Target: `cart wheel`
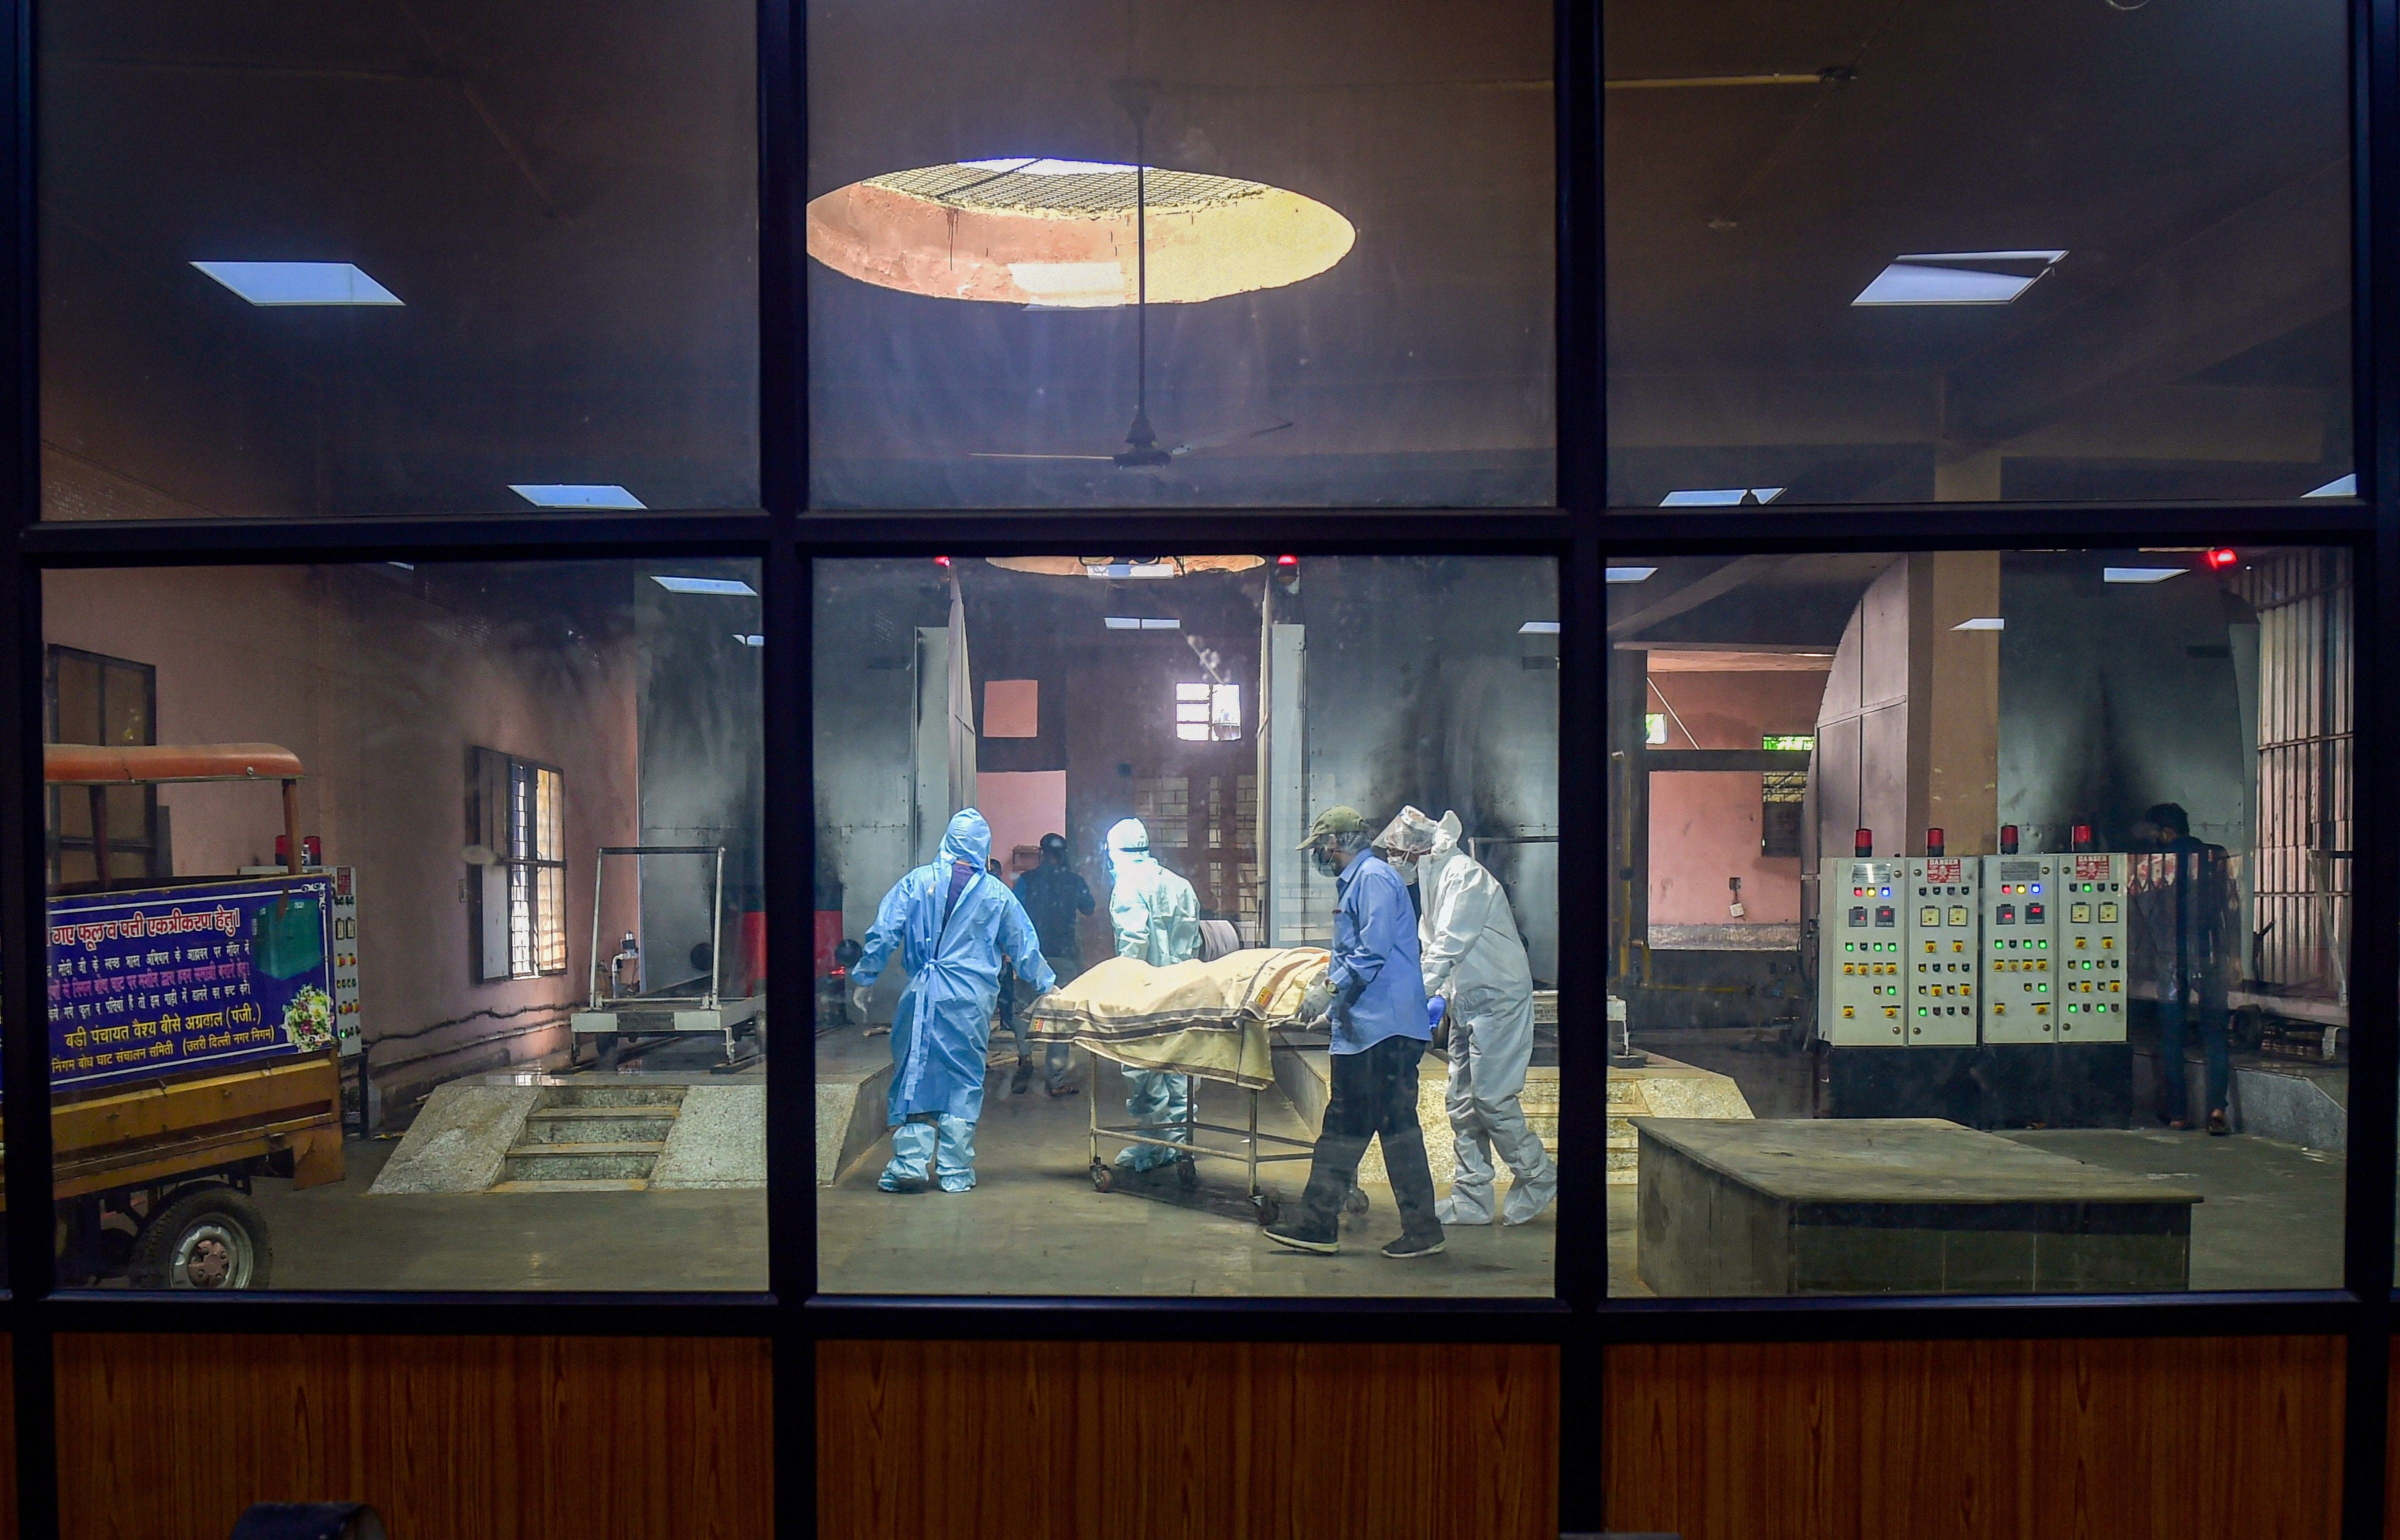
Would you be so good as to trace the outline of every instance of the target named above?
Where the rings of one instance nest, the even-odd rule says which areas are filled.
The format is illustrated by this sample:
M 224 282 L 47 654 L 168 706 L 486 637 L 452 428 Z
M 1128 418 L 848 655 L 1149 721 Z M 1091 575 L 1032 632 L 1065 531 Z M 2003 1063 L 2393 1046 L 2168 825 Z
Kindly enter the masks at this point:
M 1343 1202 L 1343 1212 L 1353 1216 L 1363 1216 L 1370 1211 L 1370 1199 L 1363 1190 L 1353 1187 Z
M 569 1053 L 567 1062 L 569 1069 L 580 1066 L 582 1048 L 582 1034 L 570 1032 Z
M 1261 1192 L 1253 1195 L 1250 1200 L 1257 1221 L 1262 1228 L 1275 1223 L 1280 1215 L 1280 1207 L 1275 1198 L 1268 1193 Z
M 1090 1177 L 1096 1191 L 1105 1193 L 1113 1189 L 1115 1179 L 1112 1166 L 1095 1161 L 1090 1167 Z
M 229 1187 L 211 1184 L 185 1190 L 158 1210 L 134 1239 L 127 1273 L 134 1288 L 146 1289 L 183 1288 L 224 1290 L 266 1288 L 273 1252 L 266 1224 L 251 1200 Z

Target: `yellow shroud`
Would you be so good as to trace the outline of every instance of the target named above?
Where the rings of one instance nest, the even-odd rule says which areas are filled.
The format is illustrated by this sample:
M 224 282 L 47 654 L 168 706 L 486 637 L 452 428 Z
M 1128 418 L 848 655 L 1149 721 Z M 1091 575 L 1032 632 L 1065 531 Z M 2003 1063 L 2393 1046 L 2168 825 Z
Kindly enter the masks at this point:
M 1207 1076 L 1249 1089 L 1263 1089 L 1274 1083 L 1268 1028 L 1290 1020 L 1309 987 L 1322 977 L 1330 957 L 1322 947 L 1238 950 L 1218 960 L 1155 967 L 1127 957 L 1110 959 L 1045 996 L 1030 1015 L 1030 1037 L 1044 1041 L 1070 1041 L 1103 1057 L 1139 1069 Z

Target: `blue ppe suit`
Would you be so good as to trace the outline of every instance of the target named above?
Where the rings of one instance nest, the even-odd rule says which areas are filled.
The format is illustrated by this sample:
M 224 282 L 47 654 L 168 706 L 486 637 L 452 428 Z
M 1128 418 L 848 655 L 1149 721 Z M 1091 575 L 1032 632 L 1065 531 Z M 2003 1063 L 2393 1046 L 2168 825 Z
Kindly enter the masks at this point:
M 1125 819 L 1112 827 L 1108 838 L 1111 884 L 1110 909 L 1118 955 L 1160 967 L 1198 958 L 1201 948 L 1196 895 L 1189 881 L 1157 863 L 1151 854 L 1146 826 L 1138 819 Z M 1163 1138 L 1183 1138 L 1180 1131 L 1189 1114 L 1190 1082 L 1183 1075 L 1123 1067 L 1129 1113 L 1136 1124 Z M 1131 1146 L 1118 1153 L 1115 1164 L 1139 1172 L 1188 1157 L 1158 1146 Z
M 985 870 L 991 835 L 982 814 L 969 808 L 951 819 L 935 862 L 909 872 L 885 895 L 852 977 L 861 988 L 874 986 L 896 947 L 910 979 L 894 1012 L 892 1044 L 895 1070 L 887 1103 L 894 1154 L 878 1182 L 886 1191 L 922 1190 L 930 1162 L 942 1191 L 958 1193 L 974 1188 L 974 1132 L 982 1110 L 987 1053 L 1003 956 L 1038 993 L 1055 987 L 1054 972 L 1042 955 L 1034 926 L 1005 884 Z

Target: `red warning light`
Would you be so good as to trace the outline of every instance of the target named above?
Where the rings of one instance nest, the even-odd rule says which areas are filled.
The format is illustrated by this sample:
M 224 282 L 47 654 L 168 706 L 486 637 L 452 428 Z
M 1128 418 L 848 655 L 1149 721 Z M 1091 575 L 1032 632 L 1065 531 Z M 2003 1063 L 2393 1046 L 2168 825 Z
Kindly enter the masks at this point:
M 1869 858 L 1872 853 L 1872 830 L 1865 828 L 1856 829 L 1854 839 L 1854 858 Z
M 2093 825 L 2082 824 L 2072 825 L 2071 841 L 2074 852 L 2080 853 L 2091 852 L 2093 844 Z
M 2205 553 L 2205 560 L 2210 569 L 2222 570 L 2232 566 L 2239 560 L 2236 552 L 2230 548 L 2212 548 Z
M 1942 858 L 1945 852 L 1945 839 L 1944 831 L 1939 827 L 1931 827 L 1927 830 L 1926 843 L 1928 857 Z
M 938 555 L 934 558 L 936 565 L 947 568 L 952 566 L 952 559 L 946 555 Z
M 1298 566 L 1300 558 L 1295 554 L 1284 554 L 1277 557 L 1276 564 L 1279 567 L 1290 568 Z
M 2010 855 L 2018 853 L 2020 838 L 2019 826 L 2014 825 L 2003 825 L 1999 832 L 1999 854 Z

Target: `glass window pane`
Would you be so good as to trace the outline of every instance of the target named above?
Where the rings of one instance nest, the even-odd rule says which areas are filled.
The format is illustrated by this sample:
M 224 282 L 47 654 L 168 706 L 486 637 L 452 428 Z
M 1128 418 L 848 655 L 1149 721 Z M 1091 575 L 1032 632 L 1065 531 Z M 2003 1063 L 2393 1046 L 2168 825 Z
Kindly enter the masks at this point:
M 202 13 L 151 0 L 47 12 L 39 34 L 44 517 L 61 519 L 525 512 L 536 509 L 754 507 L 758 494 L 755 7 L 730 0 L 488 7 L 441 0 L 406 7 L 354 7 L 251 0 Z
M 53 571 L 46 577 L 44 623 L 51 641 L 152 667 L 174 762 L 154 786 L 112 788 L 171 813 L 172 851 L 115 850 L 99 891 L 91 839 L 61 828 L 48 955 L 62 1279 L 73 1285 L 320 1289 L 755 1289 L 766 1286 L 760 686 L 755 561 L 555 563 Z M 91 768 L 61 745 L 48 766 L 61 811 L 86 799 Z M 539 801 L 557 861 L 538 860 L 505 826 Z M 310 865 L 295 877 L 276 857 L 293 833 Z M 721 591 L 671 592 L 660 577 L 717 579 Z
M 1627 1023 L 1611 1068 L 1610 1276 L 1617 1295 L 2049 1293 L 2338 1288 L 2342 1274 L 2352 693 L 2351 575 L 2342 551 L 1904 552 L 1666 558 L 1610 588 L 1611 713 L 1610 865 L 1630 875 L 1611 921 L 1611 1013 Z M 1665 745 L 1642 741 L 1643 709 L 1671 725 Z
M 828 508 L 1419 505 L 1473 507 L 1548 504 L 1553 497 L 1554 214 L 1550 7 L 1523 0 L 1172 7 L 1058 0 L 1030 7 L 963 7 L 908 0 L 813 0 L 809 4 L 811 500 Z
M 1257 557 L 1184 558 L 1174 580 L 1088 580 L 1072 558 L 831 560 L 815 563 L 820 1277 L 830 1292 L 983 1295 L 1550 1294 L 1557 1116 L 1558 657 L 1555 635 L 1522 629 L 1558 620 L 1556 566 L 1544 558 L 1343 557 L 1271 567 Z M 988 679 L 1038 679 L 1045 709 L 1035 738 L 977 736 L 968 706 Z M 1111 628 L 1139 589 L 1180 623 L 1172 633 Z M 1375 1252 L 1439 1238 L 1447 1252 L 1403 1269 Z M 1172 721 L 1160 704 L 1190 690 L 1198 719 Z M 1244 1141 L 1253 1127 L 1263 1141 L 1254 1181 Z M 1428 1042 L 1428 995 L 1450 1004 Z M 1329 1021 L 1314 985 L 1337 986 Z M 1196 644 L 1213 678 L 1191 680 Z
M 2034 11 L 1958 4 L 1689 7 L 1668 0 L 1610 0 L 1605 7 L 1609 500 L 1620 506 L 1925 501 L 2270 498 L 2352 495 L 2350 20 L 2339 0 L 2263 8 L 2102 0 Z

